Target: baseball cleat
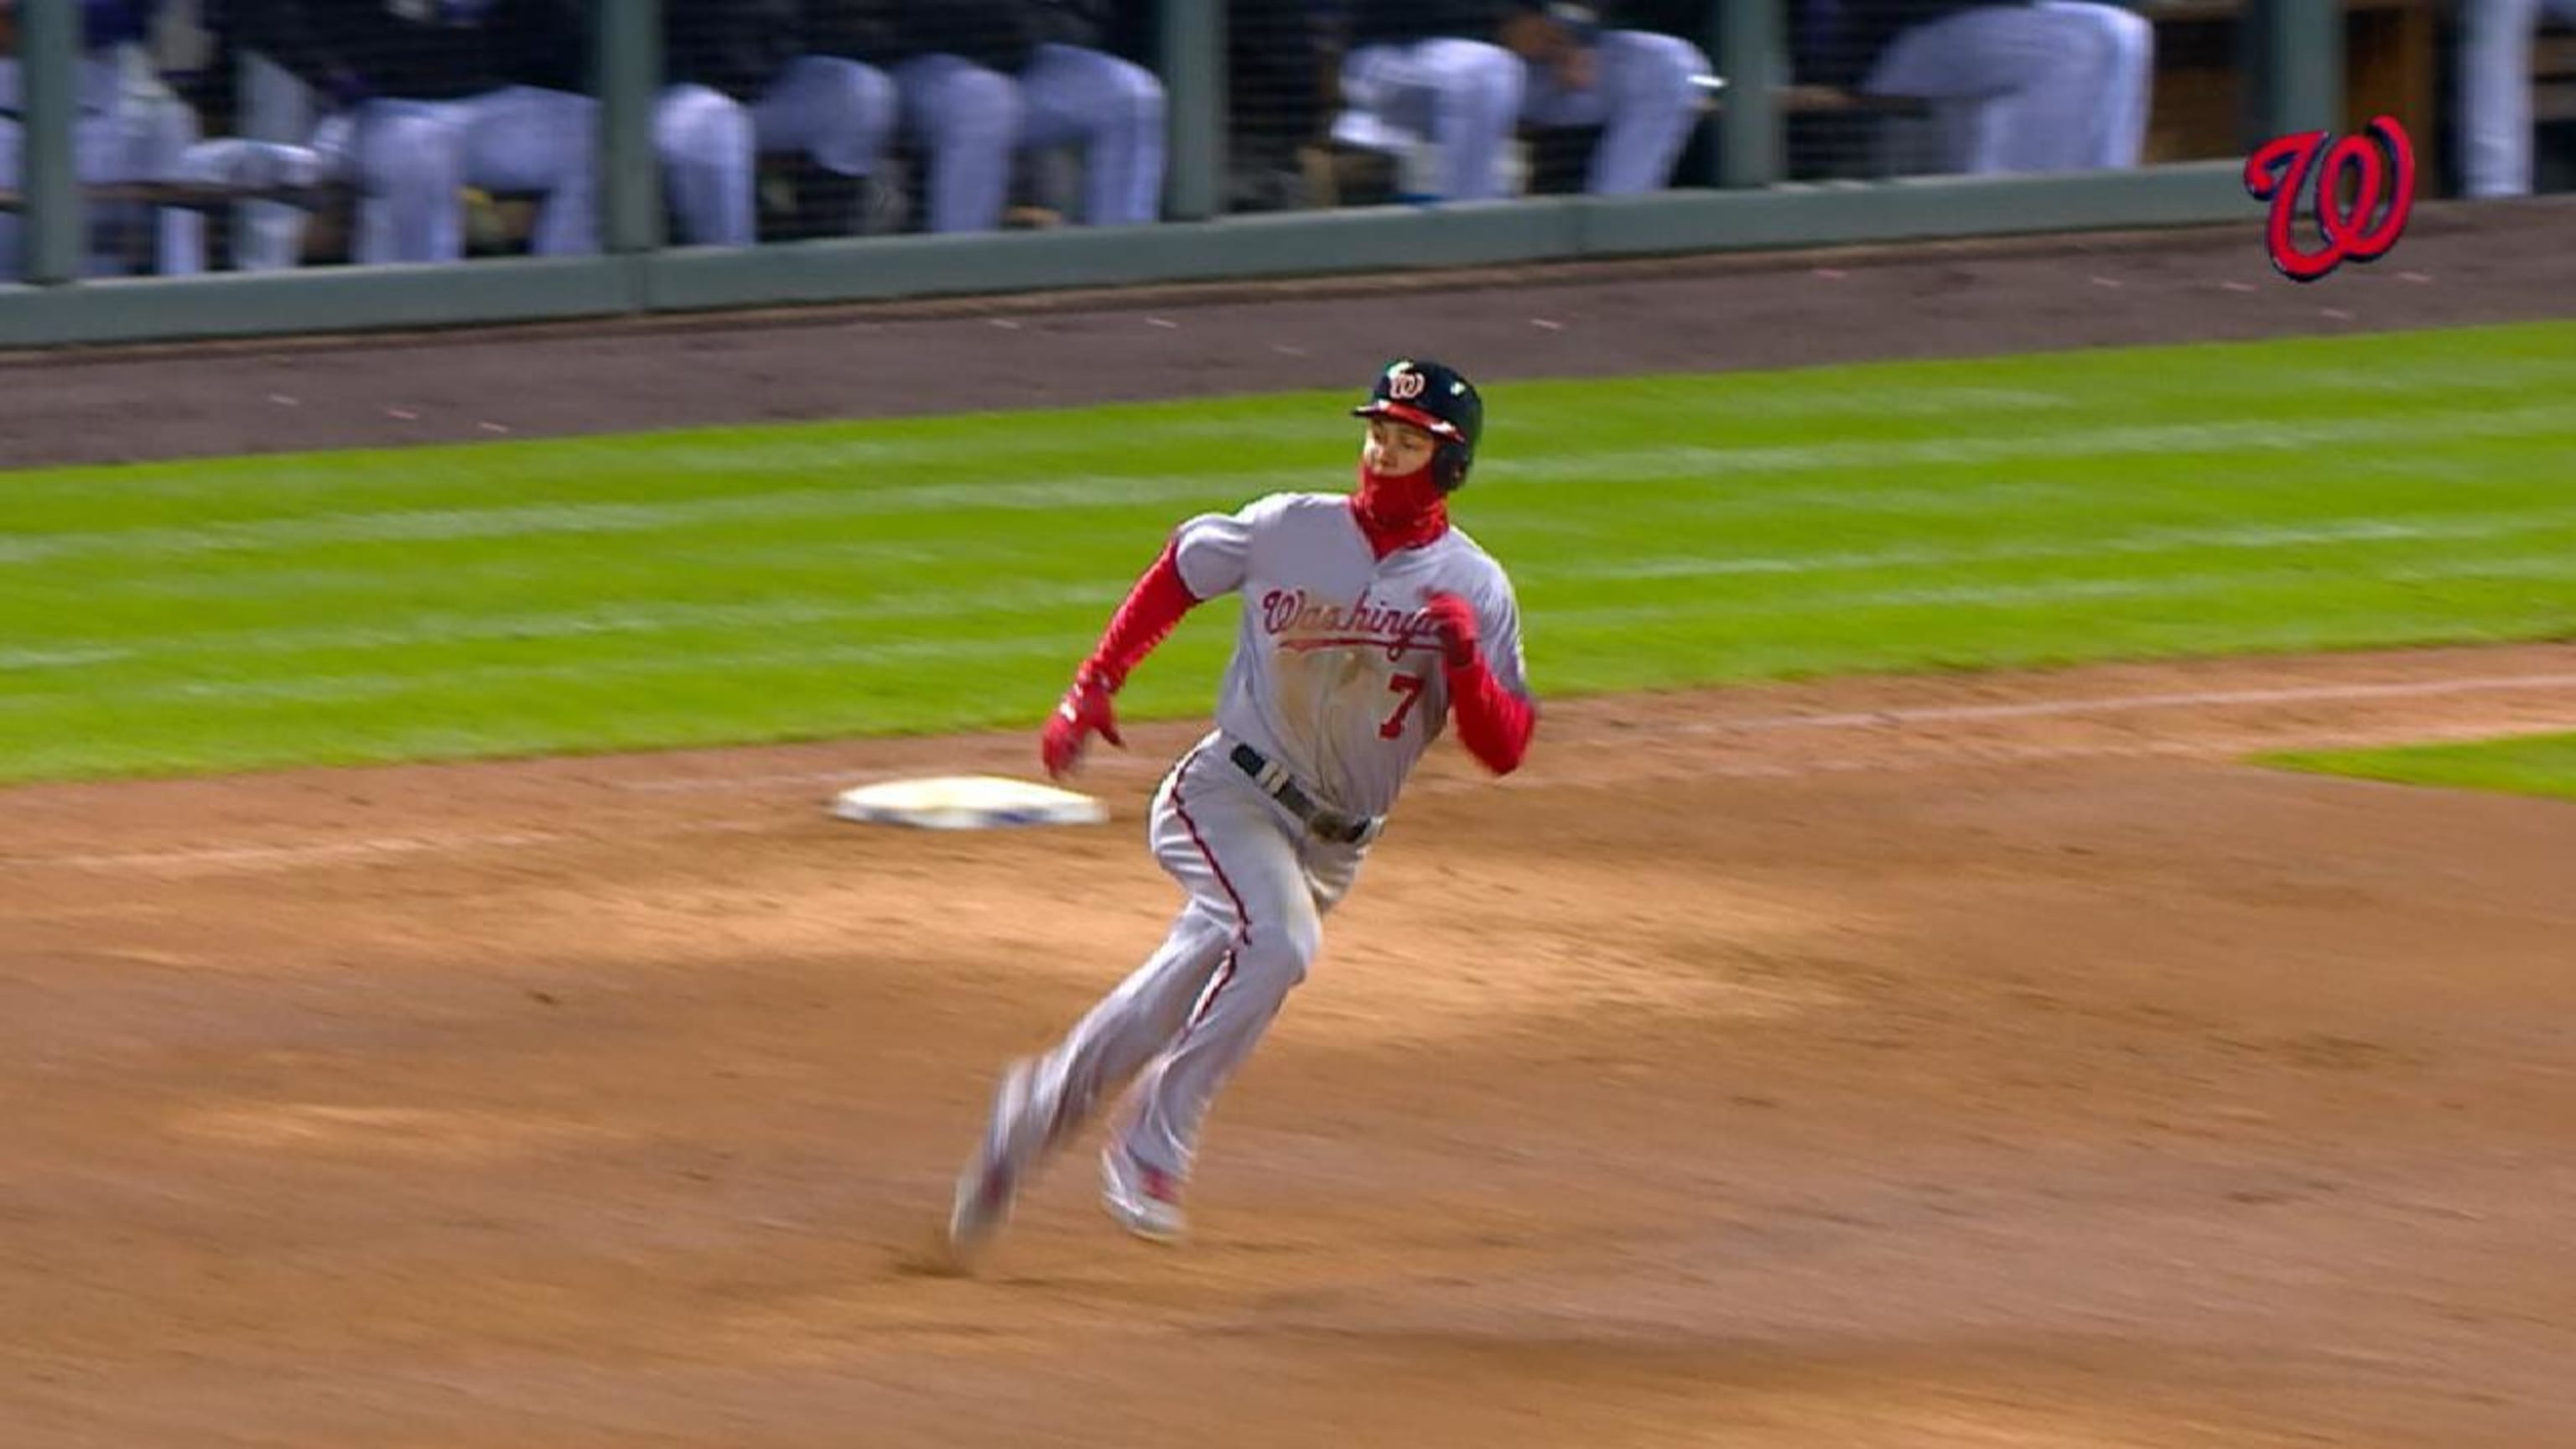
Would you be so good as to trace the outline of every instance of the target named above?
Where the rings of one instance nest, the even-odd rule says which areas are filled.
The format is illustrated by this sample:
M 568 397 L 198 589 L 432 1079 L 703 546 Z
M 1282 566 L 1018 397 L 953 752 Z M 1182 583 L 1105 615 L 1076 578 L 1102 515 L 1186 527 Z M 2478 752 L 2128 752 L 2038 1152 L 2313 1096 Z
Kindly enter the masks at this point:
M 960 1268 L 970 1268 L 1009 1219 L 1022 1181 L 1045 1135 L 1032 1107 L 1033 1064 L 1021 1059 L 1007 1066 L 995 1094 L 984 1138 L 958 1180 L 948 1228 L 948 1246 L 953 1259 Z
M 1151 1243 L 1174 1244 L 1186 1235 L 1186 1218 L 1180 1204 L 1180 1184 L 1172 1174 L 1136 1163 L 1122 1148 L 1113 1143 L 1102 1154 L 1102 1200 L 1107 1213 L 1127 1232 Z

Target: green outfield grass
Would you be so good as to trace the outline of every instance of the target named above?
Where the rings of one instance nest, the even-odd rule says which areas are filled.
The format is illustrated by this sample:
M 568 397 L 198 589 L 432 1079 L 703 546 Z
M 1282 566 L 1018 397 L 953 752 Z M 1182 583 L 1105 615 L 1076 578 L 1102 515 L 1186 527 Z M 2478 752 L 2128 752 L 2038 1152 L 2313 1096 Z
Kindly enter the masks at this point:
M 2467 788 L 2576 799 L 2576 732 L 2517 737 L 2481 742 L 2348 751 L 2276 753 L 2262 757 L 2263 762 L 2294 769 L 2410 784 Z
M 21 779 L 1030 726 L 1175 520 L 1279 489 L 1343 487 L 1357 441 L 1340 393 L 1216 402 L 0 474 L 0 778 Z M 1519 579 L 1536 683 L 1554 695 L 1786 676 L 2576 635 L 2576 325 L 1641 380 L 1496 384 L 1484 460 L 1456 512 Z M 1204 609 L 1136 679 L 1123 702 L 1139 717 L 1204 712 L 1236 611 Z

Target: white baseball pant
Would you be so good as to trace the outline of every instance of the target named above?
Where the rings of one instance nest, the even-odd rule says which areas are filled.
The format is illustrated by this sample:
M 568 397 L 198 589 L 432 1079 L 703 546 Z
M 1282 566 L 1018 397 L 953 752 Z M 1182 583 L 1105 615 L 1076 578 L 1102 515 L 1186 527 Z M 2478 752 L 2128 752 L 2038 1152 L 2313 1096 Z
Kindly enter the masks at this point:
M 1067 1125 L 1086 1119 L 1104 1098 L 1127 1087 L 1129 1103 L 1118 1145 L 1139 1165 L 1186 1179 L 1209 1104 L 1247 1057 L 1320 951 L 1323 919 L 1353 883 L 1367 848 L 1320 843 L 1228 759 L 1213 734 L 1181 759 L 1157 790 L 1148 833 L 1156 859 L 1189 896 L 1165 940 L 1150 958 L 1087 1014 L 1038 1066 L 1038 1094 Z

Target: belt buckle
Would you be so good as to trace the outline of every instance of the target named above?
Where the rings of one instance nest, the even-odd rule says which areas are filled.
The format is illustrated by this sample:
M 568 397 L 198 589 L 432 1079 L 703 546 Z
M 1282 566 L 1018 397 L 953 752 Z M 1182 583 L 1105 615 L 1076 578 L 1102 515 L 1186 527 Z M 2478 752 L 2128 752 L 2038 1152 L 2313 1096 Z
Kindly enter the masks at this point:
M 1381 822 L 1376 817 L 1355 817 L 1318 805 L 1296 782 L 1283 764 L 1269 759 L 1248 745 L 1238 742 L 1228 754 L 1234 763 L 1255 781 L 1256 786 L 1303 822 L 1309 833 L 1328 843 L 1357 846 L 1373 839 Z

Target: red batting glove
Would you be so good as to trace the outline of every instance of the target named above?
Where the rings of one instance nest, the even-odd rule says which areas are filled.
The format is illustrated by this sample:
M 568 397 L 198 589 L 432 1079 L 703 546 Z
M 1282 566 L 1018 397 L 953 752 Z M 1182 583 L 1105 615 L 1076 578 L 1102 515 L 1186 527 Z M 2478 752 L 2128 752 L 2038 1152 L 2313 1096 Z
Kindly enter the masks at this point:
M 1447 665 L 1452 668 L 1461 668 L 1473 663 L 1477 656 L 1479 641 L 1476 619 L 1471 605 L 1460 596 L 1449 593 L 1435 593 L 1426 598 L 1424 611 L 1438 637 Z
M 1125 747 L 1111 707 L 1113 688 L 1102 674 L 1086 664 L 1079 672 L 1042 731 L 1041 758 L 1050 778 L 1063 779 L 1079 765 L 1089 737 L 1096 733 L 1114 746 Z

